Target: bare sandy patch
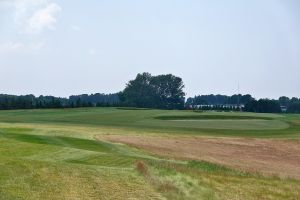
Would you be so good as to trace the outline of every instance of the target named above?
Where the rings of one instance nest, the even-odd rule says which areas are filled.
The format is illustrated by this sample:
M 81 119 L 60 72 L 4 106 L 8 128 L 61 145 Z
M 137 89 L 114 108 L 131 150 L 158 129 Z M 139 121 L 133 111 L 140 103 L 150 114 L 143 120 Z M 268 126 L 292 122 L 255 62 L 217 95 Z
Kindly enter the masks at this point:
M 126 144 L 132 146 L 143 149 L 152 153 L 170 158 L 194 160 L 202 160 L 220 164 L 231 167 L 251 172 L 258 172 L 267 175 L 276 175 L 282 177 L 287 177 L 300 179 L 300 140 L 255 139 L 243 138 L 214 138 L 192 137 L 169 137 L 147 136 L 121 135 L 99 135 L 96 139 Z

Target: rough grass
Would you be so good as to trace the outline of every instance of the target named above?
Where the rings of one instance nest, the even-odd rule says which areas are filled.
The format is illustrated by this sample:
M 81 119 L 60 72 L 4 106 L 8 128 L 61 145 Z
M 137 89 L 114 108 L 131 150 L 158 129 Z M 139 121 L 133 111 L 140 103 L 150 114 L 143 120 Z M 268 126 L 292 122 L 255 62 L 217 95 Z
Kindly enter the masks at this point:
M 299 115 L 289 115 L 285 116 L 264 114 L 257 116 L 264 117 L 270 117 L 288 124 L 289 128 L 278 130 L 267 130 L 261 129 L 260 131 L 240 130 L 209 129 L 201 127 L 189 127 L 164 124 L 165 120 L 153 119 L 158 116 L 173 115 L 191 115 L 192 112 L 184 111 L 136 110 L 125 110 L 113 108 L 86 108 L 82 109 L 0 111 L 0 199 L 132 199 L 247 199 L 297 199 L 300 195 L 300 180 L 284 179 L 244 173 L 210 163 L 194 161 L 190 162 L 157 157 L 140 150 L 120 144 L 114 144 L 95 140 L 93 136 L 101 134 L 151 134 L 156 135 L 167 134 L 186 135 L 245 136 L 281 137 L 294 138 L 299 138 Z M 250 113 L 222 113 L 219 115 L 255 115 Z M 199 116 L 204 113 L 192 113 Z M 141 164 L 136 164 L 138 160 Z
M 142 199 L 160 199 L 161 195 L 145 182 L 145 180 L 136 173 L 132 166 L 135 160 L 143 158 L 143 154 L 139 154 L 135 151 L 131 151 L 127 147 L 103 143 L 98 141 L 67 137 L 63 137 L 35 135 L 29 135 L 27 128 L 25 135 L 21 134 L 21 129 L 5 130 L 0 135 L 0 199 L 125 199 L 131 198 Z M 13 134 L 14 131 L 18 131 L 18 133 Z
M 252 174 L 235 170 L 218 165 L 206 162 L 191 161 L 187 165 L 160 161 L 162 162 L 150 162 L 149 164 L 152 168 L 154 174 L 162 180 L 168 180 L 178 189 L 176 192 L 164 194 L 170 199 L 241 199 L 245 200 L 256 199 L 297 199 L 300 194 L 300 188 L 299 181 L 287 179 L 282 179 L 274 177 L 265 177 L 258 174 Z

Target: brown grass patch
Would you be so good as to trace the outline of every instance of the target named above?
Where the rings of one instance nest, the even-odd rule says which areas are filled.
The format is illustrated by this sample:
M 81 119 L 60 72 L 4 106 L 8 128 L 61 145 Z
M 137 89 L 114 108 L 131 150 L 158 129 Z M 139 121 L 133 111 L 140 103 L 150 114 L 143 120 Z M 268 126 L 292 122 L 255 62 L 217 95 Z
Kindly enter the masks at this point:
M 146 150 L 155 154 L 171 158 L 194 160 L 202 160 L 219 164 L 251 172 L 258 172 L 265 175 L 274 175 L 286 178 L 287 177 L 300 179 L 300 140 L 259 139 L 239 138 L 214 138 L 192 137 L 168 137 L 119 135 L 100 135 L 98 139 L 127 144 L 139 148 Z
M 165 182 L 160 183 L 158 187 L 158 190 L 161 192 L 166 192 L 175 191 L 175 192 L 179 190 L 174 186 L 174 184 L 169 181 L 165 181 Z
M 142 161 L 137 161 L 136 164 L 136 170 L 141 174 L 145 176 L 148 175 L 148 169 L 144 162 Z
M 169 181 L 162 181 L 160 180 L 156 177 L 151 174 L 150 173 L 147 166 L 144 161 L 140 161 L 140 160 L 135 163 L 135 168 L 140 174 L 144 176 L 144 178 L 154 186 L 160 192 L 165 192 L 163 193 L 169 192 L 173 192 L 178 190 L 174 184 Z

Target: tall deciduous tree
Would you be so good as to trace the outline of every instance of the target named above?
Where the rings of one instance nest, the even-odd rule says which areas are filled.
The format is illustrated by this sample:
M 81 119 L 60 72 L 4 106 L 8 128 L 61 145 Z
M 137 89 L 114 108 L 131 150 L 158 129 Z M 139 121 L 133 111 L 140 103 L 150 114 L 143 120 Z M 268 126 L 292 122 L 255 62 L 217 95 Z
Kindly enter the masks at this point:
M 120 93 L 120 100 L 125 104 L 123 105 L 138 107 L 154 108 L 171 109 L 182 109 L 184 106 L 184 98 L 185 94 L 183 91 L 184 85 L 182 79 L 171 74 L 154 76 L 148 73 L 143 73 L 137 75 L 135 79 L 128 82 L 124 91 Z

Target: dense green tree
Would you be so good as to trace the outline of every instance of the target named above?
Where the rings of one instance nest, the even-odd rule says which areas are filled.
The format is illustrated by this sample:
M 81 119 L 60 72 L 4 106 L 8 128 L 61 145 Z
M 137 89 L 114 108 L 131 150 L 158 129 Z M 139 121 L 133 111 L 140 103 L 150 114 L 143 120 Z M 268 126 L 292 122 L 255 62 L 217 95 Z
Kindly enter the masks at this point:
M 184 98 L 185 94 L 183 91 L 184 85 L 182 79 L 171 74 L 166 74 L 168 75 L 163 75 L 153 76 L 150 82 L 150 84 L 154 89 L 155 100 L 156 106 L 159 108 L 174 109 L 182 109 L 184 106 Z
M 280 105 L 283 106 L 288 106 L 289 105 L 290 99 L 289 98 L 285 96 L 281 96 L 278 100 Z
M 266 99 L 260 99 L 257 101 L 258 100 L 253 100 L 247 103 L 244 108 L 244 111 L 252 112 L 267 113 L 280 113 L 281 111 L 280 105 L 278 101 L 274 100 Z
M 184 98 L 185 94 L 183 91 L 184 85 L 182 79 L 171 74 L 163 75 L 153 76 L 149 73 L 143 73 L 137 75 L 135 79 L 128 82 L 124 90 L 119 95 L 120 99 L 124 105 L 128 106 L 139 107 L 151 108 L 172 109 L 182 109 L 184 106 Z
M 134 80 L 130 80 L 126 85 L 125 89 L 123 91 L 120 96 L 120 98 L 123 102 L 124 105 L 134 107 L 155 107 L 155 101 L 156 101 L 154 93 L 154 89 L 150 84 L 152 76 L 148 73 L 141 73 L 143 74 L 138 74 Z
M 300 113 L 300 101 L 296 102 L 294 102 L 290 104 L 289 105 L 287 109 L 287 112 L 290 113 Z
M 202 95 L 196 96 L 193 98 L 188 98 L 187 102 L 185 103 L 188 105 L 217 105 L 234 104 L 238 104 L 238 102 L 241 104 L 245 104 L 250 101 L 254 99 L 251 95 L 248 94 L 244 95 L 238 94 L 240 95 L 234 95 L 230 96 L 224 95 L 219 95 L 221 94 L 215 95 L 211 94 L 209 95 Z
M 23 109 L 46 108 L 56 108 L 79 107 L 89 107 L 96 106 L 97 103 L 103 106 L 114 106 L 119 105 L 120 102 L 117 94 L 102 94 L 82 95 L 72 96 L 69 98 L 60 98 L 52 96 L 42 96 L 36 97 L 33 95 L 24 95 L 18 96 L 14 95 L 0 94 L 0 109 Z

